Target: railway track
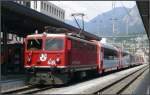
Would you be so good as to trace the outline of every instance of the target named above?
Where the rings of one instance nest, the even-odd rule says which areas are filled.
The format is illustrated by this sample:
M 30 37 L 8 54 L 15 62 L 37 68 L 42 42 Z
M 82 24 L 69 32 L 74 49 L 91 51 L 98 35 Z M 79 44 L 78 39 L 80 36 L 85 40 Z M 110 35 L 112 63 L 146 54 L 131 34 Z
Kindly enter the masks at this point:
M 36 93 L 37 92 L 46 90 L 52 88 L 52 86 L 33 86 L 30 85 L 22 87 L 16 89 L 8 90 L 10 91 L 0 92 L 3 94 L 29 94 Z
M 107 75 L 110 76 L 113 76 L 108 78 L 109 77 L 105 76 L 107 77 L 102 78 L 102 76 L 100 79 L 96 79 L 81 83 L 77 84 L 74 84 L 66 86 L 62 87 L 64 86 L 56 87 L 55 89 L 55 86 L 31 86 L 27 86 L 20 88 L 12 90 L 6 91 L 7 92 L 2 92 L 2 94 L 34 94 L 32 93 L 41 94 L 88 94 L 92 93 L 97 94 L 120 94 L 127 90 L 130 85 L 133 85 L 131 84 L 142 75 L 143 75 L 144 72 L 147 71 L 148 67 L 146 66 L 140 66 L 140 68 L 139 67 L 134 67 L 140 69 L 135 70 L 133 70 L 133 73 L 130 69 L 131 74 L 127 74 L 126 71 L 122 71 L 126 73 L 122 73 L 124 74 L 120 73 L 111 75 Z M 125 76 L 117 80 L 115 79 L 116 75 L 118 78 L 118 74 L 120 76 Z M 105 85 L 106 79 L 109 80 L 110 83 Z M 96 84 L 98 83 L 97 82 L 101 82 L 100 84 Z M 97 87 L 97 90 L 95 90 L 95 87 Z M 111 80 L 109 79 L 109 78 L 112 78 Z M 89 85 L 90 87 L 90 88 L 88 87 Z M 98 81 L 96 82 L 94 81 Z M 112 83 L 111 81 L 112 80 Z M 89 90 L 86 90 L 87 89 Z
M 137 80 L 135 79 L 138 79 L 148 68 L 149 67 L 144 67 L 146 68 L 143 68 L 133 73 L 132 73 L 129 75 L 111 84 L 105 87 L 94 93 L 95 94 L 122 94 L 122 92 L 123 92 L 127 89 L 128 89 L 129 86 L 132 85 L 133 82 Z
M 136 88 L 137 86 L 138 88 L 137 84 L 131 87 L 131 85 L 135 83 L 136 80 L 138 80 L 140 84 L 140 82 L 139 78 L 143 79 L 141 77 L 141 76 L 145 77 L 145 73 L 146 75 L 148 71 L 148 65 L 142 65 L 130 69 L 124 70 L 126 71 L 116 72 L 116 73 L 105 76 L 87 81 L 76 84 L 71 85 L 63 87 L 58 88 L 54 88 L 47 90 L 36 93 L 37 94 L 111 94 L 116 93 L 114 94 L 126 93 L 127 90 L 129 95 L 131 93 L 132 93 L 133 89 L 132 87 Z M 132 91 L 128 91 L 128 89 L 132 90 Z

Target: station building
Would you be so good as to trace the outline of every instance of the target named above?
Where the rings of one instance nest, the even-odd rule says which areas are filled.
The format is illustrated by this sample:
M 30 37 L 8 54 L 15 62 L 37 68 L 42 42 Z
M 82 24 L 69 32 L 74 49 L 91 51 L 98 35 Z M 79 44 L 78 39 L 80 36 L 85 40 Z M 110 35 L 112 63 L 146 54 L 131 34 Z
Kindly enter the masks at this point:
M 37 11 L 47 15 L 56 19 L 64 22 L 65 18 L 65 11 L 59 7 L 47 1 L 14 1 L 20 4 L 30 8 Z

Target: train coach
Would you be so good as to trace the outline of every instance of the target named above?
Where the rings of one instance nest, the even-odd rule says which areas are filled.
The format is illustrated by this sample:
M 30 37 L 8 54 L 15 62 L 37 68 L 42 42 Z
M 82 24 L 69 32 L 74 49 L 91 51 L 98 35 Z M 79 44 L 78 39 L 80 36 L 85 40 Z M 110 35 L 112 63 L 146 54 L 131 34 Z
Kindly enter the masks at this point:
M 85 77 L 89 74 L 95 74 L 100 73 L 100 74 L 104 72 L 116 69 L 120 69 L 130 65 L 130 62 L 129 62 L 125 60 L 130 60 L 129 54 L 123 51 L 119 48 L 113 46 L 102 44 L 96 41 L 90 41 L 66 34 L 55 34 L 41 33 L 43 34 L 38 34 L 28 35 L 26 39 L 25 40 L 25 53 L 24 67 L 27 69 L 30 74 L 30 78 L 29 83 L 32 84 L 64 84 L 70 81 L 71 79 L 76 78 L 81 78 Z

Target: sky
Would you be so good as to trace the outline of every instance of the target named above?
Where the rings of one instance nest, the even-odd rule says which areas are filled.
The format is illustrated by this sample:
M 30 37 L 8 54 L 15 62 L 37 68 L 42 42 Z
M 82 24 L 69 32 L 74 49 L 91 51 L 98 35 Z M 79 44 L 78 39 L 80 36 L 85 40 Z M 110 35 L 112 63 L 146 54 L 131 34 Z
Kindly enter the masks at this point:
M 115 7 L 122 7 L 124 6 L 128 8 L 132 8 L 135 4 L 136 5 L 135 1 L 49 1 L 50 2 L 61 8 L 65 10 L 65 19 L 67 20 L 71 20 L 74 18 L 70 15 L 73 13 L 83 13 L 85 14 L 84 19 L 85 21 L 89 21 L 90 20 L 98 15 L 108 11 L 112 9 L 112 2 L 115 4 Z

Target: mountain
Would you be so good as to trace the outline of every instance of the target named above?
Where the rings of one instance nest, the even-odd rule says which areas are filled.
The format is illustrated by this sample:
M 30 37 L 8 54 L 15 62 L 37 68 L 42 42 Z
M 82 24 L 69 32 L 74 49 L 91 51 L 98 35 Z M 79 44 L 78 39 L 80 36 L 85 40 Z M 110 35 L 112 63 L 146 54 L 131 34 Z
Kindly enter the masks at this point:
M 119 22 L 120 24 L 122 19 L 123 19 L 124 15 L 126 15 L 126 12 L 123 7 L 118 7 L 114 9 L 102 14 L 97 16 L 88 22 L 88 29 L 86 29 L 92 33 L 96 33 L 96 34 L 100 33 L 100 35 L 107 36 L 112 36 L 117 35 L 113 33 L 112 30 L 112 19 L 116 19 L 115 27 L 118 27 L 115 29 L 119 29 L 118 26 L 119 24 L 120 26 Z
M 100 15 L 98 15 L 88 22 L 85 22 L 85 30 L 91 33 L 102 36 L 113 36 L 118 35 L 118 36 L 122 35 L 126 35 L 136 33 L 140 33 L 144 31 L 145 31 L 143 25 L 143 24 L 140 17 L 138 10 L 136 6 L 132 7 L 134 8 L 128 8 L 128 9 L 124 7 L 117 7 L 112 10 L 111 10 Z M 75 24 L 75 20 L 67 20 L 66 23 L 70 24 L 76 27 L 77 27 L 76 22 Z M 115 19 L 114 24 L 114 33 L 113 31 L 113 27 L 111 26 L 113 26 L 112 22 L 113 24 L 112 18 Z M 80 24 L 83 21 L 79 19 L 78 20 Z M 128 33 L 127 31 L 128 28 Z
M 127 25 L 128 22 L 128 28 L 129 34 L 138 33 L 143 33 L 141 32 L 145 31 L 142 20 L 141 19 L 139 12 L 137 8 L 137 6 L 134 6 L 129 13 L 129 16 L 128 14 L 124 16 L 124 18 L 122 20 L 123 24 L 126 25 Z

